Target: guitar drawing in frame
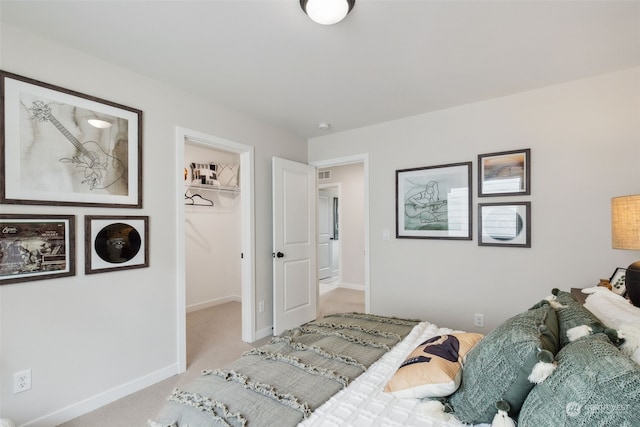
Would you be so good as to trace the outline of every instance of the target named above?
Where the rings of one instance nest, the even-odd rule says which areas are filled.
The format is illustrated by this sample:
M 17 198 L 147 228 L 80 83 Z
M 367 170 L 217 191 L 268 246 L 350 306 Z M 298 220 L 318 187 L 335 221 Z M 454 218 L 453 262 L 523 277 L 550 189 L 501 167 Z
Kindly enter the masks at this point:
M 126 168 L 123 161 L 106 152 L 96 141 L 81 142 L 53 115 L 50 105 L 40 100 L 35 100 L 28 109 L 31 113 L 30 120 L 43 123 L 48 121 L 78 150 L 70 156 L 58 158 L 60 162 L 69 164 L 69 170 L 73 175 L 75 180 L 79 181 L 88 190 L 105 190 L 120 183 L 126 176 Z
M 422 238 L 471 240 L 471 221 L 470 214 L 471 198 L 469 190 L 471 183 L 471 162 L 458 163 L 405 169 L 396 171 L 396 238 Z
M 432 180 L 427 183 L 421 191 L 412 194 L 405 200 L 405 215 L 409 224 L 413 219 L 419 223 L 418 228 L 429 227 L 445 227 L 448 220 L 447 200 L 440 198 L 437 181 Z
M 0 173 L 0 203 L 66 206 L 92 206 L 142 208 L 142 165 L 142 111 L 115 102 L 0 70 Z

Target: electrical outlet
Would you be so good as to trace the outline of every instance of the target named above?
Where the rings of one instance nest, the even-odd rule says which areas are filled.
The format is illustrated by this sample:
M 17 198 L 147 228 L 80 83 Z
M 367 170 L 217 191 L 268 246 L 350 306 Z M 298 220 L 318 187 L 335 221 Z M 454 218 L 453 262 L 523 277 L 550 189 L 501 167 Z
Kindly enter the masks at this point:
M 484 327 L 484 315 L 482 314 L 476 314 L 478 313 L 474 314 L 474 325 L 477 327 Z
M 265 306 L 264 301 L 260 301 L 259 304 L 259 312 L 264 312 L 265 308 Z
M 14 373 L 14 386 L 13 390 L 14 394 L 20 393 L 31 389 L 31 369 L 26 370 Z

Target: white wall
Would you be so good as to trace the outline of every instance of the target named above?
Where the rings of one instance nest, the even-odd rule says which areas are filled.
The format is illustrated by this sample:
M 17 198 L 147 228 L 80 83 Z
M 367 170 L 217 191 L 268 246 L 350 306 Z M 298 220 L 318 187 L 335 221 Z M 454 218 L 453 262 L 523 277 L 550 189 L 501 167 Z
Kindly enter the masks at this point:
M 423 318 L 444 326 L 473 330 L 473 313 L 485 313 L 485 332 L 549 294 L 552 288 L 588 287 L 611 275 L 616 267 L 625 267 L 640 256 L 639 252 L 612 250 L 610 240 L 610 200 L 612 196 L 640 193 L 640 67 L 626 71 L 582 80 L 313 139 L 309 143 L 309 162 L 315 162 L 362 153 L 369 153 L 371 285 L 371 309 L 372 313 Z M 473 241 L 398 239 L 382 240 L 382 229 L 389 229 L 395 236 L 395 170 L 407 168 L 446 164 L 473 160 Z M 477 202 L 492 202 L 530 200 L 532 204 L 532 248 L 478 247 L 477 242 Z M 497 197 L 477 199 L 477 154 L 531 147 L 531 197 Z
M 186 300 L 187 312 L 210 307 L 227 301 L 241 301 L 241 263 L 240 194 L 195 186 L 187 189 L 189 195 L 198 194 L 214 203 L 214 206 L 185 205 L 185 250 Z M 239 154 L 216 150 L 191 143 L 185 143 L 185 167 L 190 171 L 190 163 L 205 163 L 240 164 Z M 188 183 L 192 177 L 188 177 Z
M 0 286 L 0 416 L 14 419 L 18 425 L 41 419 L 36 425 L 54 425 L 175 373 L 177 369 L 176 249 L 173 244 L 176 234 L 176 192 L 184 189 L 176 189 L 175 151 L 176 125 L 255 147 L 256 299 L 265 301 L 266 312 L 256 314 L 255 330 L 271 327 L 272 308 L 271 157 L 278 156 L 305 162 L 307 155 L 306 141 L 290 133 L 212 104 L 194 95 L 182 92 L 124 69 L 40 38 L 4 23 L 0 33 L 0 68 L 8 71 L 140 109 L 143 113 L 144 165 L 144 209 L 1 205 L 1 213 L 75 214 L 77 221 L 77 274 L 73 277 Z M 99 214 L 130 215 L 150 215 L 150 267 L 85 276 L 82 267 L 84 263 L 83 216 Z M 32 368 L 33 389 L 15 396 L 12 392 L 13 372 Z
M 341 278 L 343 284 L 364 287 L 365 283 L 365 268 L 364 255 L 365 249 L 363 216 L 364 218 L 364 168 L 361 162 L 328 168 L 331 172 L 331 179 L 319 181 L 321 184 L 340 183 L 342 192 L 340 202 L 339 235 L 341 250 Z

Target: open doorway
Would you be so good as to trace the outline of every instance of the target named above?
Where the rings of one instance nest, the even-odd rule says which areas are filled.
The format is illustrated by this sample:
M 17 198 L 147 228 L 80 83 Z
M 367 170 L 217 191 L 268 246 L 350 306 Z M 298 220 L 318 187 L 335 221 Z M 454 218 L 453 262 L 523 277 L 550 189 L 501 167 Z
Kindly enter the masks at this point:
M 364 160 L 342 163 L 316 165 L 318 170 L 318 248 L 319 302 L 319 315 L 340 311 L 368 312 L 368 245 L 367 232 L 368 228 L 367 213 L 368 200 L 365 181 L 366 164 Z
M 241 222 L 241 214 L 240 191 L 238 177 L 240 158 L 239 154 L 188 140 L 185 143 L 185 165 L 184 169 L 185 187 L 184 208 L 185 212 L 186 290 L 186 304 L 188 313 L 231 302 L 241 302 Z
M 208 306 L 224 301 L 224 297 L 217 297 L 210 293 L 203 296 L 201 290 L 187 293 L 187 233 L 197 234 L 202 218 L 215 212 L 197 211 L 191 216 L 188 230 L 186 209 L 195 209 L 195 204 L 201 205 L 196 209 L 212 209 L 217 206 L 224 211 L 239 202 L 239 216 L 233 218 L 240 239 L 237 245 L 227 249 L 231 257 L 237 261 L 233 264 L 239 266 L 240 286 L 240 293 L 242 320 L 242 340 L 246 342 L 255 342 L 255 246 L 253 176 L 254 154 L 252 147 L 182 128 L 177 128 L 176 141 L 176 165 L 179 172 L 176 193 L 177 221 L 176 228 L 177 268 L 178 356 L 179 372 L 185 372 L 187 363 L 186 336 L 186 311 Z M 224 165 L 226 174 L 231 169 L 237 178 L 236 185 L 224 185 L 228 188 L 213 189 L 209 181 L 213 181 L 214 174 L 220 174 L 223 170 L 222 166 L 215 172 L 210 163 Z M 187 160 L 186 149 L 191 146 L 198 147 L 197 153 L 225 153 L 226 157 L 218 162 L 202 158 L 202 162 Z M 208 268 L 211 263 L 203 263 L 205 287 L 207 281 L 216 281 L 219 273 Z M 196 245 L 212 245 L 211 241 L 195 235 Z M 239 160 L 237 171 L 229 166 Z M 199 186 L 191 187 L 192 182 L 201 180 Z M 230 193 L 222 196 L 221 192 Z M 191 163 L 197 163 L 192 168 Z
M 339 212 L 339 201 L 341 197 L 341 188 L 340 183 L 336 184 L 318 184 L 318 219 L 317 223 L 318 235 L 318 280 L 321 285 L 330 285 L 339 284 L 340 280 L 340 244 L 341 242 L 339 234 L 340 221 Z M 331 170 L 325 170 L 321 172 L 324 173 Z

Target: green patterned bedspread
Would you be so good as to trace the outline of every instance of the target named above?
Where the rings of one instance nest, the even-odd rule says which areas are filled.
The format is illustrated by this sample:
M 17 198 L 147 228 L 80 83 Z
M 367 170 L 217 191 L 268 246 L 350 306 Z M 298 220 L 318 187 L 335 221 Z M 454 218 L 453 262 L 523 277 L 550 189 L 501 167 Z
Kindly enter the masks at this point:
M 158 416 L 149 424 L 154 427 L 165 426 L 199 427 L 210 426 L 277 426 L 281 427 L 295 426 L 336 393 L 365 371 L 371 365 L 405 337 L 419 321 L 354 313 L 330 315 L 286 332 L 272 339 L 270 343 L 247 352 L 240 358 L 224 368 L 204 371 L 202 376 L 172 394 Z

